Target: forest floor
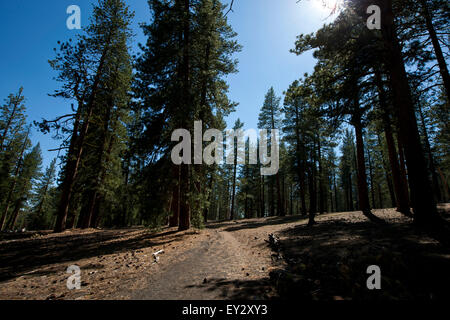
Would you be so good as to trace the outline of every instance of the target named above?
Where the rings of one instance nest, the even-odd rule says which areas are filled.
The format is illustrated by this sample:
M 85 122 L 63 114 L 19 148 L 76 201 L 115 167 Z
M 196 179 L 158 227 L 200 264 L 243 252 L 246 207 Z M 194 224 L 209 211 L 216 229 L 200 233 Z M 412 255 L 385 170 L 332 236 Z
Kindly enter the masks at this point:
M 209 223 L 205 229 L 178 233 L 175 229 L 166 229 L 157 233 L 141 228 L 117 230 L 98 230 L 70 231 L 60 234 L 45 232 L 0 235 L 0 299 L 75 300 L 115 299 L 184 300 L 250 299 L 255 300 L 284 298 L 309 300 L 438 299 L 450 298 L 450 249 L 416 229 L 409 219 L 392 210 L 374 210 L 375 214 L 388 223 L 380 226 L 367 221 L 359 212 L 318 215 L 316 226 L 309 228 L 304 217 L 271 218 Z M 382 289 L 374 291 L 367 290 L 367 268 L 372 265 L 380 266 L 382 276 Z M 65 271 L 72 265 L 80 266 L 82 285 L 80 290 L 68 290 L 66 284 L 70 275 Z M 277 253 L 267 242 L 271 233 L 279 237 Z M 450 205 L 440 207 L 446 218 L 450 218 Z M 164 250 L 156 264 L 152 253 Z

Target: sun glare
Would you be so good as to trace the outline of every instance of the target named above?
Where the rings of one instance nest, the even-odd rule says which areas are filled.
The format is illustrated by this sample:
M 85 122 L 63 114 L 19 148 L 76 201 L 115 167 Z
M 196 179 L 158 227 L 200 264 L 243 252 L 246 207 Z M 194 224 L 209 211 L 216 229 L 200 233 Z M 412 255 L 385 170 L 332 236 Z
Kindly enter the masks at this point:
M 314 8 L 319 11 L 329 13 L 327 14 L 332 14 L 337 10 L 337 6 L 339 2 L 339 0 L 309 0 L 311 1 Z

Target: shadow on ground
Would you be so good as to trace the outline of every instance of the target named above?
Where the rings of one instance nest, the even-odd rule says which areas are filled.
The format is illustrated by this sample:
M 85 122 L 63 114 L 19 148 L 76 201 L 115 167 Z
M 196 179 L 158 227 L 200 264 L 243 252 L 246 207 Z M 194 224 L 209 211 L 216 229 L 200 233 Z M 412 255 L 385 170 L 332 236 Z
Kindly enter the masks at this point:
M 149 230 L 143 229 L 137 229 L 131 230 L 110 230 L 82 233 L 71 233 L 59 235 L 49 238 L 45 237 L 4 242 L 0 245 L 0 282 L 6 281 L 34 270 L 40 267 L 52 264 L 78 260 L 92 257 L 132 251 L 150 247 L 157 245 L 159 246 L 174 242 L 182 241 L 190 233 L 178 233 L 175 231 L 168 231 L 161 233 L 153 233 Z M 38 271 L 32 275 L 45 275 L 45 271 Z M 164 237 L 164 241 L 156 241 L 157 237 Z
M 231 221 L 226 221 L 210 223 L 207 226 L 208 229 L 216 229 L 223 228 L 223 231 L 230 232 L 248 229 L 256 229 L 262 227 L 271 225 L 272 226 L 285 224 L 292 223 L 308 219 L 304 216 L 288 216 L 286 217 L 274 217 L 262 219 L 258 219 Z
M 232 281 L 224 279 L 209 279 L 201 285 L 193 285 L 185 287 L 188 289 L 196 288 L 211 292 L 215 292 L 222 300 L 267 300 L 272 298 L 276 294 L 272 283 L 270 279 L 256 280 L 232 280 Z
M 292 299 L 299 298 L 309 300 L 339 300 L 343 299 L 364 300 L 401 300 L 412 299 L 429 300 L 449 298 L 450 278 L 448 274 L 450 267 L 450 249 L 444 246 L 413 227 L 410 223 L 403 222 L 380 225 L 363 221 L 358 222 L 335 219 L 322 222 L 312 228 L 302 225 L 280 232 L 282 252 L 289 266 L 286 272 L 278 275 L 278 289 L 281 297 Z M 374 265 L 381 267 L 382 283 L 382 290 L 367 290 L 367 280 L 370 276 L 367 272 L 368 267 Z

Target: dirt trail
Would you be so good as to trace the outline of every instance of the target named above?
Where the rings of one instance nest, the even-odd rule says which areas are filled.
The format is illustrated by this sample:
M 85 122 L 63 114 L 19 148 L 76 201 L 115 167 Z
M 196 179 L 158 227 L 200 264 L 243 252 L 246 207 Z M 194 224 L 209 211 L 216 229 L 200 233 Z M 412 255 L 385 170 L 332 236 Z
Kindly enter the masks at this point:
M 269 273 L 272 268 L 271 252 L 264 240 L 268 238 L 268 233 L 262 230 L 249 232 L 246 228 L 257 220 L 243 223 L 222 224 L 215 230 L 214 224 L 202 232 L 202 239 L 191 249 L 179 254 L 176 260 L 171 262 L 150 276 L 146 289 L 132 292 L 132 299 L 156 300 L 154 299 L 203 300 L 237 299 L 241 298 L 261 300 L 268 297 L 273 293 L 268 281 Z
M 153 273 L 149 279 L 146 289 L 134 291 L 130 296 L 134 299 L 143 299 L 147 300 L 158 299 L 198 300 L 239 299 L 268 299 L 276 294 L 272 284 L 269 280 L 269 275 L 271 271 L 285 265 L 281 261 L 272 259 L 272 252 L 266 241 L 271 233 L 277 233 L 306 220 L 301 217 L 255 219 L 232 222 L 211 223 L 202 233 L 194 247 L 178 255 L 174 261 L 172 257 L 165 256 L 166 262 L 164 267 Z
M 205 299 L 209 300 L 222 299 L 224 293 L 220 290 L 209 290 L 210 284 L 232 279 L 237 280 L 236 278 L 245 278 L 245 267 L 250 264 L 250 258 L 245 250 L 239 250 L 239 246 L 236 239 L 229 232 L 207 232 L 210 236 L 200 243 L 194 248 L 182 253 L 178 260 L 156 274 L 153 274 L 149 280 L 148 288 L 144 290 L 136 292 L 132 298 L 149 300 L 162 299 L 188 299 L 201 300 Z M 243 275 L 239 277 L 236 275 Z

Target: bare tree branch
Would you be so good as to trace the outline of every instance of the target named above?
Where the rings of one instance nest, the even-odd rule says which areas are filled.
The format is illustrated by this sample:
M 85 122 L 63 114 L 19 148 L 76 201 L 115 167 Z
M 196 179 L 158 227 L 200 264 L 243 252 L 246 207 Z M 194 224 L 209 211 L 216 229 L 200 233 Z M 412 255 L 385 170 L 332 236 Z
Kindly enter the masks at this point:
M 228 11 L 226 12 L 225 17 L 231 12 L 234 12 L 233 9 L 234 0 L 231 0 L 231 3 Z

